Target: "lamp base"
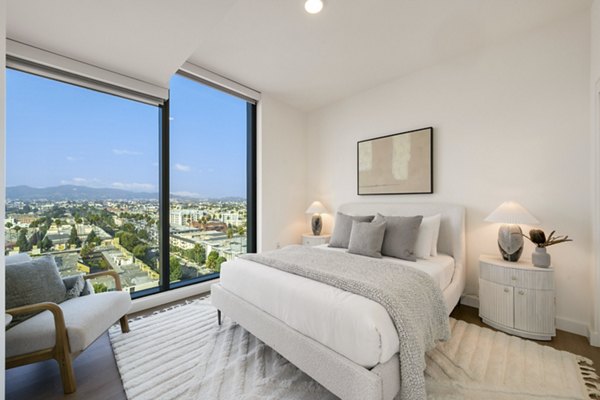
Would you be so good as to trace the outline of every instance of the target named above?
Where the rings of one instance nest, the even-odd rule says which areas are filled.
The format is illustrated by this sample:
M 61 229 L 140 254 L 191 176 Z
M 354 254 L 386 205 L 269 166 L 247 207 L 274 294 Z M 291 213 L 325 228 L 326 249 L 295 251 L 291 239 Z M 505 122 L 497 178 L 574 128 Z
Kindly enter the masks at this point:
M 514 262 L 518 261 L 522 253 L 524 241 L 523 240 L 522 231 L 518 224 L 504 224 L 499 228 L 498 235 L 498 246 L 503 259 L 509 261 Z
M 320 235 L 322 228 L 322 220 L 320 215 L 315 213 L 312 217 L 311 222 L 311 226 L 313 234 L 313 235 L 318 236 Z

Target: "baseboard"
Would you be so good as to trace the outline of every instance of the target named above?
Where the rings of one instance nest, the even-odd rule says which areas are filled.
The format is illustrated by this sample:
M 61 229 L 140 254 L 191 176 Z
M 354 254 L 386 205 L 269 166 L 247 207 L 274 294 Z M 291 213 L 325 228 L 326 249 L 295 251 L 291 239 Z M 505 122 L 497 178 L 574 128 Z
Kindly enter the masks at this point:
M 589 326 L 586 324 L 579 321 L 570 320 L 570 319 L 562 317 L 556 317 L 555 322 L 556 320 L 556 328 L 560 330 L 572 333 L 586 337 L 589 339 Z
M 588 330 L 588 335 L 589 341 L 591 346 L 600 347 L 600 332 L 590 330 L 592 329 L 590 327 Z
M 199 295 L 210 291 L 210 287 L 211 285 L 219 282 L 219 279 L 209 281 L 191 285 L 171 290 L 165 292 L 147 296 L 133 300 L 133 304 L 129 313 L 131 314 L 148 309 L 176 301 L 184 299 L 188 297 Z
M 460 303 L 464 305 L 476 308 L 479 308 L 479 299 L 477 295 L 462 295 L 461 298 Z

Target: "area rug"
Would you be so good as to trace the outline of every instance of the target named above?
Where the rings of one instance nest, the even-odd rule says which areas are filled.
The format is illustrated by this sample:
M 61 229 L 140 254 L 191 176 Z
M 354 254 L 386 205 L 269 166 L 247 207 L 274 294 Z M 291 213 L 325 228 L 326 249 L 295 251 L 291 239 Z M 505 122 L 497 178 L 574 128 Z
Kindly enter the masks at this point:
M 334 400 L 335 396 L 234 322 L 225 318 L 222 327 L 216 324 L 216 311 L 207 300 L 199 300 L 129 322 L 132 331 L 123 335 L 117 327 L 110 328 L 110 337 L 126 394 L 129 400 L 198 400 L 202 399 L 221 400 L 274 400 L 278 399 L 301 400 Z M 450 318 L 452 337 L 448 342 L 442 343 L 427 354 L 426 378 L 428 398 L 432 400 L 485 399 L 498 400 L 583 399 L 596 398 L 600 392 L 592 362 L 586 358 Z

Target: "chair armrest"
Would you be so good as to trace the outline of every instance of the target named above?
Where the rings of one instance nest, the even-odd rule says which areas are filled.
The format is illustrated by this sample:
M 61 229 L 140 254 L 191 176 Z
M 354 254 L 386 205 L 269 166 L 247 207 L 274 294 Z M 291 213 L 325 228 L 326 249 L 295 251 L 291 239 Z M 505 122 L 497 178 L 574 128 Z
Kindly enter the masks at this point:
M 122 288 L 120 279 L 119 274 L 115 271 L 105 271 L 101 272 L 95 273 L 92 274 L 84 275 L 84 279 L 86 280 L 93 279 L 97 278 L 101 276 L 112 276 L 115 281 L 115 286 L 117 290 L 122 291 Z
M 56 345 L 57 351 L 66 348 L 68 351 L 68 346 L 66 326 L 62 310 L 56 303 L 48 302 L 44 302 L 40 303 L 32 304 L 6 310 L 5 313 L 13 316 L 23 314 L 35 313 L 45 311 L 50 311 L 53 315 L 55 329 Z

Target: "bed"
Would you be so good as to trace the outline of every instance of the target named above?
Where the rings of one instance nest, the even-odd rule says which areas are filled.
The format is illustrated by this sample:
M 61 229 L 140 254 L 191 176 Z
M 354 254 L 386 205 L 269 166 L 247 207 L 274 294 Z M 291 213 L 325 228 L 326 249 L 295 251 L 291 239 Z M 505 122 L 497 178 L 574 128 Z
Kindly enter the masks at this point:
M 219 311 L 231 318 L 274 349 L 337 396 L 345 400 L 372 399 L 392 400 L 400 390 L 398 353 L 398 336 L 388 314 L 379 304 L 360 296 L 309 279 L 294 275 L 247 260 L 238 259 L 222 265 L 221 282 L 212 286 L 212 301 Z M 442 214 L 437 257 L 416 262 L 413 266 L 427 271 L 442 291 L 448 312 L 458 303 L 465 284 L 465 267 L 464 208 L 460 206 L 429 203 L 414 204 L 390 203 L 351 203 L 340 206 L 339 211 L 352 215 L 373 215 L 378 212 L 385 215 L 407 216 L 418 215 L 428 216 Z

